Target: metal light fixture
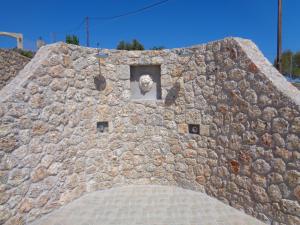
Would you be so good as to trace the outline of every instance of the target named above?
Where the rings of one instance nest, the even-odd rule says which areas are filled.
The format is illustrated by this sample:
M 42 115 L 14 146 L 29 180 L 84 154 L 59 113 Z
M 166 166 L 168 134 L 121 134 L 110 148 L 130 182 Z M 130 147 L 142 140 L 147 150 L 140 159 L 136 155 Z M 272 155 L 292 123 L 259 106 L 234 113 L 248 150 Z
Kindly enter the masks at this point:
M 108 132 L 108 125 L 109 127 L 108 121 L 100 121 L 102 122 L 97 122 L 97 131 L 101 133 Z
M 109 55 L 106 53 L 102 53 L 98 52 L 95 57 L 99 59 L 103 59 L 108 58 Z
M 183 57 L 192 56 L 194 53 L 190 51 L 189 51 L 186 49 L 178 51 L 177 55 L 178 53 L 178 56 Z
M 101 59 L 107 58 L 109 55 L 106 53 L 100 52 L 99 43 L 98 41 L 97 46 L 97 54 L 95 56 L 96 58 Z
M 189 132 L 191 134 L 199 134 L 200 130 L 200 125 L 198 124 L 188 124 Z
M 99 75 L 95 77 L 94 78 L 94 82 L 97 90 L 102 91 L 106 88 L 106 80 L 104 76 L 102 75 L 101 70 L 101 59 L 104 59 L 108 57 L 108 54 L 106 53 L 101 53 L 99 47 L 99 43 L 97 43 L 97 48 L 98 50 L 96 55 L 95 56 L 98 60 L 99 58 L 98 64 L 99 62 Z

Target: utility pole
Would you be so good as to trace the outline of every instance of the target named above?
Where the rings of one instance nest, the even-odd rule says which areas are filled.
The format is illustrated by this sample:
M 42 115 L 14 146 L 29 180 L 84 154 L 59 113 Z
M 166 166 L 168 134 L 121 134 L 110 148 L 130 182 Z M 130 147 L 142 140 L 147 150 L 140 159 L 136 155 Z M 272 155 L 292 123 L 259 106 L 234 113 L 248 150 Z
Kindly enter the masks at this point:
M 89 35 L 90 37 L 89 30 L 89 17 L 88 16 L 85 18 L 86 22 L 86 46 L 89 47 L 90 43 L 89 37 L 90 39 Z
M 278 15 L 277 32 L 277 68 L 280 73 L 282 73 L 282 0 L 278 0 Z

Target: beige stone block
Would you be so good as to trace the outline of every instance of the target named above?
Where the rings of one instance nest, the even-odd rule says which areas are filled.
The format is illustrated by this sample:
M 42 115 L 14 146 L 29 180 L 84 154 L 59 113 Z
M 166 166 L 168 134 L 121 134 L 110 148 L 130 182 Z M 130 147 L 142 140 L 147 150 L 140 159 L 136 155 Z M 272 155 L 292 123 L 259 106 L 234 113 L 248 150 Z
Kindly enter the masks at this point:
M 19 209 L 21 213 L 26 213 L 30 211 L 33 207 L 33 206 L 32 202 L 28 199 L 24 199 L 21 204 Z
M 200 135 L 205 136 L 210 136 L 210 129 L 209 125 L 200 125 Z
M 47 175 L 47 171 L 46 167 L 42 166 L 38 167 L 36 170 L 35 169 L 31 175 L 32 182 L 36 182 L 41 180 L 45 178 Z
M 7 202 L 10 197 L 10 194 L 7 192 L 1 190 L 0 195 L 0 204 L 3 204 Z
M 298 185 L 294 190 L 294 194 L 298 201 L 300 201 L 300 185 Z
M 65 67 L 69 67 L 71 64 L 71 60 L 70 56 L 63 56 L 63 64 Z
M 35 135 L 40 135 L 45 134 L 48 130 L 48 128 L 45 123 L 40 122 L 36 122 L 33 126 L 32 130 L 32 134 Z
M 189 133 L 188 132 L 188 125 L 186 124 L 178 124 L 178 133 L 183 134 Z
M 205 176 L 197 176 L 196 179 L 197 183 L 204 185 L 206 181 L 206 180 Z
M 11 135 L 1 138 L 0 139 L 0 149 L 6 152 L 10 152 L 17 147 L 17 142 L 16 137 L 15 137 Z
M 201 123 L 201 115 L 199 110 L 189 110 L 188 112 L 187 110 L 185 117 L 186 115 L 186 122 L 192 124 L 197 124 Z

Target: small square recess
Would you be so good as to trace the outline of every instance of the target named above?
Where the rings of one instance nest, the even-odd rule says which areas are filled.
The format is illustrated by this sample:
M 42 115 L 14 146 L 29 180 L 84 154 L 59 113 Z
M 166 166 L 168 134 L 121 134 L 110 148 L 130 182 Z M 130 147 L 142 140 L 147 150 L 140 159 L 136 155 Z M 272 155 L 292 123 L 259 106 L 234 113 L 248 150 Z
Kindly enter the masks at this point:
M 108 132 L 108 122 L 107 121 L 103 121 L 101 122 L 97 122 L 97 131 L 101 133 Z
M 188 124 L 189 133 L 192 134 L 198 134 L 199 136 L 200 132 L 200 125 L 198 124 Z

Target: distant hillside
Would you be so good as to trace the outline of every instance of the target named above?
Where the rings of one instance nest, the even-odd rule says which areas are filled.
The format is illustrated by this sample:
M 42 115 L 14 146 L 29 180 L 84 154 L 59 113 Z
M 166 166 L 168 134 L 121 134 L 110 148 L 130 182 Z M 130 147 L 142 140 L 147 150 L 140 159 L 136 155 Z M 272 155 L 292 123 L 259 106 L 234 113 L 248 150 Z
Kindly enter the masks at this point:
M 300 83 L 291 83 L 298 88 L 300 91 Z
M 24 67 L 31 59 L 31 58 L 21 55 L 20 53 L 13 49 L 0 49 L 0 90 L 14 78 L 20 70 L 24 68 Z

